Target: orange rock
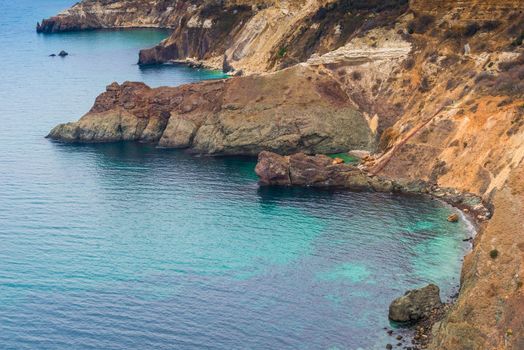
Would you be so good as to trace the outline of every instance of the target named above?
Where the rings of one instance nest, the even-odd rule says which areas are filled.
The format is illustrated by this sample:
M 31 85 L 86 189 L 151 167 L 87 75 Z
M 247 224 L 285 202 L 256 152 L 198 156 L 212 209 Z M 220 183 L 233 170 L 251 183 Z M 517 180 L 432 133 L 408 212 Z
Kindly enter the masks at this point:
M 334 157 L 332 164 L 335 165 L 342 164 L 346 162 L 341 158 L 337 158 L 339 157 L 335 158 Z
M 457 222 L 459 221 L 459 217 L 458 214 L 450 214 L 452 215 L 448 216 L 447 220 L 450 222 Z

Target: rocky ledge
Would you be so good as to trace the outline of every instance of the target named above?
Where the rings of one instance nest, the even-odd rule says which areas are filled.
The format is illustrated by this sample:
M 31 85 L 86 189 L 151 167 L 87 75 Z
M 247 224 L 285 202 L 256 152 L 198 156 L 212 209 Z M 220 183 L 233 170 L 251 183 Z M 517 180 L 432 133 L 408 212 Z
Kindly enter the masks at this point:
M 101 142 L 134 141 L 145 142 L 168 148 L 185 148 L 197 153 L 236 155 L 256 155 L 264 149 L 290 153 L 300 151 L 315 153 L 331 153 L 353 149 L 373 149 L 375 141 L 375 135 L 363 114 L 355 109 L 354 105 L 331 77 L 309 67 L 297 66 L 269 75 L 253 76 L 200 83 L 171 88 L 165 87 L 153 89 L 142 83 L 111 84 L 97 99 L 91 110 L 78 121 L 59 125 L 50 132 L 48 138 L 71 142 Z M 284 92 L 275 86 L 288 86 Z

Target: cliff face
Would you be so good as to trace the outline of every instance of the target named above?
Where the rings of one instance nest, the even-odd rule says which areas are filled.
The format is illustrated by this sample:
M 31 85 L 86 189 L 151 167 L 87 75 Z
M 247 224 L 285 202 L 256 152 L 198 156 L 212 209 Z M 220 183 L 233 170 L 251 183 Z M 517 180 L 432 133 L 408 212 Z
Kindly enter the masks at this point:
M 156 48 L 141 52 L 142 62 L 161 62 L 173 59 L 197 58 L 211 65 L 252 72 L 265 73 L 172 88 L 151 89 L 141 84 L 112 85 L 97 100 L 92 110 L 77 122 L 57 126 L 49 135 L 55 139 L 80 142 L 135 140 L 154 143 L 164 147 L 188 148 L 197 152 L 219 154 L 255 154 L 264 149 L 284 154 L 296 152 L 323 153 L 353 149 L 367 149 L 375 154 L 364 164 L 370 173 L 401 183 L 422 180 L 427 183 L 472 193 L 481 197 L 494 213 L 490 221 L 483 223 L 473 251 L 465 260 L 459 299 L 447 317 L 434 328 L 433 349 L 524 349 L 523 293 L 524 223 L 521 216 L 524 204 L 524 49 L 522 45 L 524 22 L 523 4 L 518 0 L 458 1 L 441 0 L 435 1 L 412 0 L 408 5 L 402 1 L 310 1 L 298 2 L 277 1 L 260 4 L 241 2 L 220 4 L 221 11 L 202 12 L 202 3 L 177 1 L 180 11 L 174 18 L 173 35 Z M 339 179 L 330 167 L 328 175 L 344 181 L 352 170 Z
M 121 1 L 115 0 L 87 0 L 77 3 L 72 7 L 49 19 L 45 19 L 37 25 L 37 31 L 47 33 L 95 29 L 112 28 L 143 27 L 173 27 L 176 23 L 181 11 L 176 1 L 144 0 L 146 1 L 136 0 Z
M 228 0 L 224 1 L 210 0 L 84 0 L 57 15 L 43 21 L 37 25 L 37 32 L 51 33 L 82 30 L 112 28 L 152 27 L 165 28 L 175 28 L 186 25 L 185 21 L 189 20 L 193 16 L 198 16 L 202 14 L 210 15 L 214 12 L 218 12 L 224 9 L 247 8 L 269 6 L 274 1 L 268 0 L 251 1 L 247 0 Z M 192 21 L 189 26 L 199 24 Z
M 332 153 L 357 148 L 372 149 L 376 138 L 364 116 L 351 104 L 349 99 L 331 77 L 310 67 L 295 67 L 267 76 L 252 76 L 239 79 L 231 79 L 172 88 L 152 89 L 140 83 L 111 84 L 105 93 L 99 96 L 90 112 L 77 122 L 60 125 L 51 131 L 48 137 L 75 142 L 105 142 L 127 140 L 155 143 L 162 147 L 187 148 L 199 153 L 220 154 L 242 154 L 255 155 L 266 149 L 282 152 L 295 152 L 302 150 L 313 153 Z M 284 91 L 274 86 L 286 87 Z
M 404 66 L 401 80 L 392 84 L 392 90 L 405 97 L 403 116 L 382 134 L 381 152 L 375 164 L 369 165 L 372 173 L 396 179 L 421 179 L 481 195 L 494 209 L 494 216 L 483 226 L 472 253 L 465 258 L 459 299 L 448 316 L 434 328 L 433 349 L 519 349 L 524 347 L 523 297 L 522 282 L 524 248 L 522 209 L 523 202 L 524 114 L 524 58 L 519 40 L 523 29 L 522 3 L 510 1 L 491 1 L 431 2 L 416 1 L 412 4 L 416 17 L 408 25 L 416 52 Z M 403 94 L 405 87 L 418 87 L 409 94 Z
M 185 60 L 198 61 L 209 67 L 231 71 L 262 72 L 284 68 L 306 60 L 314 55 L 321 55 L 344 45 L 353 37 L 376 27 L 395 22 L 396 18 L 407 10 L 407 0 L 368 1 L 358 0 L 299 0 L 295 1 L 273 0 L 232 0 L 224 1 L 202 0 L 149 0 L 145 2 L 129 0 L 85 0 L 54 17 L 45 20 L 37 26 L 37 31 L 48 33 L 64 31 L 107 28 L 152 27 L 173 28 L 173 34 L 154 48 L 142 50 L 139 55 L 139 64 L 154 64 Z

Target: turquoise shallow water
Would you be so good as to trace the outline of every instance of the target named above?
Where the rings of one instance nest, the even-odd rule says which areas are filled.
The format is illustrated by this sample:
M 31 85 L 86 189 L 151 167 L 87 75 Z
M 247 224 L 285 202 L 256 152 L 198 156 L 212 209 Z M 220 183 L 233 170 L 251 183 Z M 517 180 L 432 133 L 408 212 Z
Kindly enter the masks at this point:
M 0 349 L 383 349 L 388 339 L 382 328 L 388 326 L 387 304 L 406 289 L 432 282 L 441 285 L 443 297 L 452 295 L 457 285 L 468 227 L 464 223 L 450 224 L 445 219 L 452 209 L 428 198 L 411 198 L 382 194 L 257 187 L 253 159 L 193 157 L 180 152 L 130 144 L 76 146 L 50 142 L 42 137 L 57 123 L 75 119 L 88 110 L 97 94 L 111 81 L 140 80 L 154 86 L 171 85 L 221 76 L 216 73 L 176 67 L 139 68 L 136 63 L 138 49 L 158 42 L 166 33 L 153 30 L 75 33 L 49 36 L 34 33 L 36 21 L 72 4 L 72 0 L 14 1 L 1 0 L 0 42 L 3 49 L 0 89 Z M 72 54 L 64 59 L 47 57 L 63 49 Z

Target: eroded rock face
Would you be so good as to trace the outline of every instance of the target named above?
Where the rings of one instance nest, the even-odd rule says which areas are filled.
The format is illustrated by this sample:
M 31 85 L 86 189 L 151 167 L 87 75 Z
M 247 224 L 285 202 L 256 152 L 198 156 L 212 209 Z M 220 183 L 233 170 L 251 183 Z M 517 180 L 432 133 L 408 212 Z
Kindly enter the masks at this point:
M 189 2 L 150 0 L 84 0 L 55 16 L 44 20 L 37 25 L 37 32 L 50 33 L 84 30 L 111 28 L 152 27 L 170 28 L 176 25 L 177 19 L 181 13 L 187 10 Z
M 231 43 L 233 37 L 243 30 L 244 26 L 255 13 L 250 5 L 234 5 L 228 6 L 215 4 L 203 5 L 194 11 L 187 11 L 178 18 L 178 24 L 169 38 L 153 48 L 141 50 L 139 54 L 139 64 L 146 65 L 163 63 L 188 59 L 202 61 L 208 59 L 215 58 L 214 68 L 226 68 L 218 66 L 219 59 L 217 57 L 222 56 Z
M 389 311 L 389 318 L 394 321 L 399 322 L 415 322 L 430 316 L 432 311 L 439 308 L 443 305 L 440 298 L 440 291 L 437 285 L 431 284 L 427 286 L 419 289 L 410 290 L 406 292 L 405 295 L 396 299 L 390 304 Z
M 361 35 L 373 28 L 389 25 L 408 10 L 408 0 L 367 1 L 325 0 L 298 0 L 292 1 L 270 0 L 228 0 L 224 1 L 204 0 L 110 0 L 83 0 L 67 10 L 38 24 L 37 31 L 46 33 L 107 28 L 155 27 L 173 29 L 172 35 L 154 47 L 142 50 L 139 55 L 139 64 L 155 64 L 176 61 L 186 61 L 202 63 L 206 66 L 227 71 L 260 72 L 284 68 L 306 60 L 314 55 L 321 55 L 345 45 L 351 37 Z
M 301 151 L 309 153 L 331 153 L 353 149 L 374 149 L 375 135 L 362 113 L 355 109 L 350 100 L 331 77 L 308 67 L 297 67 L 270 75 L 242 77 L 171 88 L 167 87 L 152 89 L 141 83 L 111 84 L 107 91 L 98 97 L 91 111 L 76 122 L 59 125 L 50 132 L 49 137 L 53 139 L 72 142 L 107 142 L 124 140 L 154 143 L 162 147 L 188 148 L 195 152 L 211 154 L 228 154 L 255 155 L 264 150 L 291 153 Z M 288 86 L 283 94 L 279 88 L 283 86 Z
M 394 184 L 390 181 L 376 177 L 370 177 L 356 166 L 352 164 L 338 163 L 328 156 L 322 155 L 318 155 L 310 156 L 303 153 L 299 153 L 288 156 L 283 156 L 270 152 L 261 152 L 258 158 L 258 162 L 255 170 L 260 179 L 262 185 L 310 186 L 315 187 L 332 187 L 347 188 L 353 190 L 371 190 L 383 192 L 388 192 L 396 190 Z
M 290 170 L 289 157 L 282 156 L 275 153 L 263 151 L 259 154 L 258 161 L 255 170 L 260 179 L 260 183 L 266 185 L 279 185 L 288 186 L 292 184 L 290 176 Z

